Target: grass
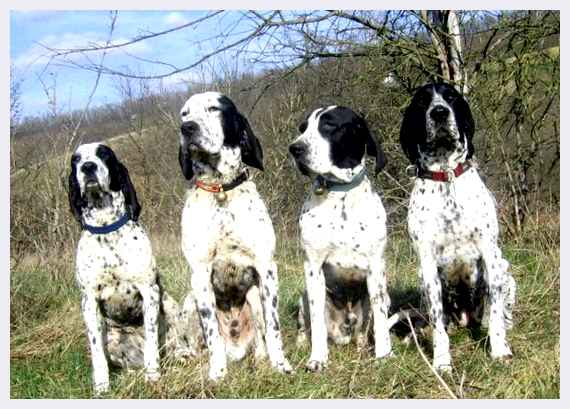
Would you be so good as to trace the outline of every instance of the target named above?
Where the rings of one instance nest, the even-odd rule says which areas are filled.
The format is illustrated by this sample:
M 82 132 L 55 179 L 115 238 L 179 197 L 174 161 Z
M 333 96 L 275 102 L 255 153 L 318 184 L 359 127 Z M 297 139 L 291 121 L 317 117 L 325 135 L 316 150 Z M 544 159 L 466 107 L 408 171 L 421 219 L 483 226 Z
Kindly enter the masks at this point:
M 185 364 L 163 363 L 161 380 L 156 385 L 147 385 L 141 372 L 112 372 L 111 390 L 106 397 L 113 398 L 449 398 L 448 394 L 427 367 L 414 344 L 406 345 L 400 337 L 393 335 L 394 358 L 377 363 L 370 351 L 357 352 L 355 345 L 331 346 L 328 369 L 322 374 L 307 373 L 303 368 L 310 352 L 309 347 L 295 347 L 295 316 L 296 302 L 303 285 L 301 257 L 294 240 L 281 240 L 277 258 L 280 283 L 280 313 L 286 354 L 297 372 L 291 376 L 277 374 L 266 363 L 256 368 L 251 358 L 231 364 L 226 378 L 217 385 L 207 381 L 207 355 Z M 555 225 L 532 233 L 526 242 L 514 241 L 503 244 L 505 255 L 510 260 L 518 286 L 515 327 L 508 335 L 516 357 L 510 365 L 492 361 L 488 355 L 486 334 L 473 334 L 462 328 L 450 334 L 454 372 L 443 378 L 455 395 L 467 398 L 560 398 L 560 338 L 559 299 L 560 267 L 559 234 Z M 91 364 L 79 309 L 79 293 L 74 284 L 72 269 L 73 253 L 20 262 L 11 274 L 11 316 L 10 397 L 15 398 L 91 398 Z M 417 261 L 407 239 L 401 234 L 393 233 L 387 250 L 389 286 L 393 308 L 418 303 L 416 267 Z M 186 263 L 174 244 L 176 237 L 164 237 L 153 244 L 167 291 L 180 300 L 188 288 Z M 423 351 L 431 360 L 431 339 L 419 338 Z

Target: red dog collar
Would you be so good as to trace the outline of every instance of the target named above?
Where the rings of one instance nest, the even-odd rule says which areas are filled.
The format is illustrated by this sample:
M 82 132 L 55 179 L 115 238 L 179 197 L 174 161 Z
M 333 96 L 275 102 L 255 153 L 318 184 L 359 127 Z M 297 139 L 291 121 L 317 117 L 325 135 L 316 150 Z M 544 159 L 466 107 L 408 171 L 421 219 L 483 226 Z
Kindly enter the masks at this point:
M 417 171 L 416 176 L 420 178 L 443 182 L 447 182 L 450 180 L 449 175 L 450 172 L 440 171 L 432 171 L 426 170 L 420 167 L 416 167 Z M 455 169 L 453 169 L 453 173 L 456 178 L 460 176 L 472 166 L 467 162 L 463 163 L 465 164 L 459 163 Z

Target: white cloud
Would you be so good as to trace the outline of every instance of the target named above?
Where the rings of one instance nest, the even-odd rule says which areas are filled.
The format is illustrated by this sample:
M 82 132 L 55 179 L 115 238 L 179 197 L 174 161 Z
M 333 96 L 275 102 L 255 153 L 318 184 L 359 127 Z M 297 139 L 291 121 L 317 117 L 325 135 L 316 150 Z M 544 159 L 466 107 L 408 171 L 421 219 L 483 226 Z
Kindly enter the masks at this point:
M 177 26 L 185 24 L 189 22 L 189 21 L 182 13 L 178 12 L 170 12 L 164 17 L 164 21 L 165 23 L 173 26 Z
M 17 57 L 12 61 L 15 67 L 24 70 L 32 66 L 43 65 L 47 64 L 49 60 L 50 52 L 47 48 L 55 50 L 70 50 L 74 49 L 105 45 L 106 40 L 101 33 L 87 32 L 85 33 L 65 33 L 58 35 L 49 35 L 44 37 Z M 146 42 L 142 41 L 127 46 L 114 49 L 107 50 L 107 55 L 116 55 L 127 52 L 128 54 L 139 56 L 147 53 L 152 50 Z M 94 61 L 98 61 L 101 56 L 100 52 L 91 52 L 87 55 Z M 111 44 L 121 44 L 130 40 L 127 38 L 117 38 L 112 40 Z M 67 58 L 76 61 L 82 58 L 81 54 L 76 54 Z

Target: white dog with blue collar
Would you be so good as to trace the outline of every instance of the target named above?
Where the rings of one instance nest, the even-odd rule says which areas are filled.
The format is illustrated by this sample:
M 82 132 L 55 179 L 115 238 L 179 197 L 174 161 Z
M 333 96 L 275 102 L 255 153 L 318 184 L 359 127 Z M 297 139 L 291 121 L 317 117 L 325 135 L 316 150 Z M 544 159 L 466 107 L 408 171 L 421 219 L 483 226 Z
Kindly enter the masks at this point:
M 348 108 L 336 106 L 316 109 L 300 126 L 301 135 L 290 145 L 289 150 L 301 173 L 313 179 L 313 187 L 303 205 L 299 221 L 305 258 L 304 265 L 308 308 L 309 312 L 312 351 L 306 368 L 317 372 L 326 366 L 328 358 L 327 337 L 338 343 L 345 343 L 344 335 L 331 333 L 331 310 L 328 306 L 327 293 L 334 293 L 338 309 L 347 312 L 355 301 L 364 302 L 363 293 L 368 296 L 373 317 L 373 326 L 375 337 L 375 356 L 379 358 L 389 356 L 391 352 L 388 312 L 390 304 L 385 273 L 384 249 L 386 244 L 386 214 L 380 197 L 374 190 L 365 169 L 365 153 L 376 158 L 376 173 L 385 166 L 385 158 L 380 146 L 369 130 L 365 121 Z M 305 323 L 301 323 L 300 330 L 304 330 Z
M 189 346 L 178 305 L 161 288 L 149 237 L 138 221 L 141 208 L 127 170 L 118 160 L 110 148 L 100 143 L 80 145 L 71 158 L 71 172 L 69 176 L 69 200 L 72 212 L 82 227 L 82 233 L 77 247 L 76 268 L 76 280 L 82 294 L 81 309 L 87 329 L 87 334 L 92 356 L 94 390 L 97 395 L 109 389 L 109 374 L 107 357 L 112 364 L 129 369 L 144 365 L 147 381 L 159 380 L 159 338 L 166 336 L 166 350 L 175 350 L 178 357 L 187 357 L 194 354 L 195 346 Z

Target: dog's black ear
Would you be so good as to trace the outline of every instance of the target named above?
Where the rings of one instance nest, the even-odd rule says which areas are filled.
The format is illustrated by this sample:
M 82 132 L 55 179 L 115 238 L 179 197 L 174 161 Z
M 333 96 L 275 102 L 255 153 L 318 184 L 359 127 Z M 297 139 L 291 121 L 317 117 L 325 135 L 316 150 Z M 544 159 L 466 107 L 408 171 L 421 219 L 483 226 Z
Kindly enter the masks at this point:
M 456 98 L 453 104 L 453 108 L 455 115 L 458 127 L 462 135 L 466 138 L 468 151 L 466 159 L 470 159 L 474 153 L 473 138 L 474 134 L 475 126 L 474 120 L 468 103 L 462 95 Z
M 116 157 L 113 152 L 109 149 L 110 153 L 107 158 L 106 162 L 110 175 L 110 189 L 114 191 L 121 191 L 124 197 L 126 210 L 131 220 L 137 221 L 139 217 L 141 209 L 141 205 L 138 201 L 135 189 L 130 178 L 128 170 Z
M 241 127 L 241 137 L 239 141 L 240 151 L 241 149 L 242 161 L 247 165 L 256 168 L 262 171 L 264 170 L 263 163 L 263 153 L 261 145 L 258 139 L 253 132 L 247 119 L 242 115 L 238 113 L 240 117 Z
M 386 158 L 383 150 L 379 142 L 374 136 L 370 130 L 366 121 L 362 118 L 360 118 L 360 125 L 361 131 L 365 137 L 366 153 L 370 156 L 375 157 L 375 173 L 376 175 L 385 167 L 386 163 Z
M 120 170 L 119 173 L 121 182 L 121 190 L 124 196 L 126 208 L 131 220 L 136 221 L 138 220 L 141 210 L 141 206 L 137 198 L 136 192 L 129 175 L 127 168 L 119 162 L 118 166 Z
M 68 197 L 71 211 L 74 217 L 79 223 L 81 225 L 83 225 L 82 216 L 82 209 L 84 206 L 84 201 L 81 196 L 80 187 L 76 177 L 76 166 L 72 162 L 72 169 L 68 179 Z
M 190 155 L 187 148 L 181 144 L 179 147 L 178 158 L 181 169 L 184 176 L 187 180 L 191 180 L 194 174 L 192 166 L 192 161 Z
M 416 164 L 419 158 L 419 146 L 422 139 L 425 141 L 427 137 L 426 132 L 425 115 L 425 111 L 421 109 L 416 101 L 412 99 L 412 101 L 405 111 L 400 131 L 400 143 L 405 155 L 412 164 Z

